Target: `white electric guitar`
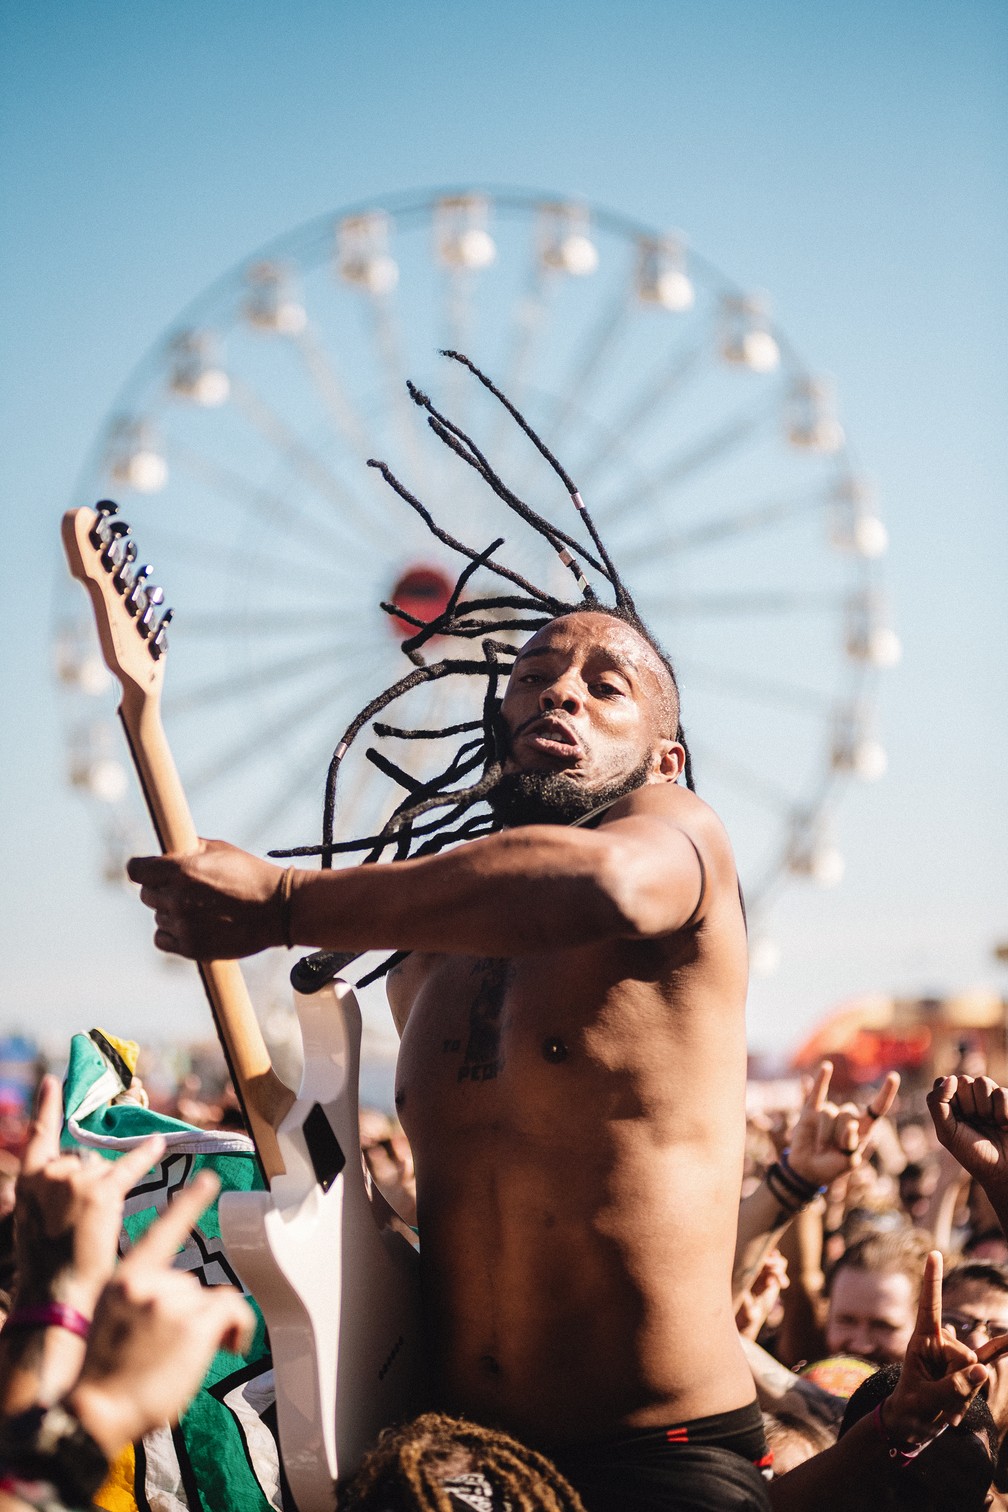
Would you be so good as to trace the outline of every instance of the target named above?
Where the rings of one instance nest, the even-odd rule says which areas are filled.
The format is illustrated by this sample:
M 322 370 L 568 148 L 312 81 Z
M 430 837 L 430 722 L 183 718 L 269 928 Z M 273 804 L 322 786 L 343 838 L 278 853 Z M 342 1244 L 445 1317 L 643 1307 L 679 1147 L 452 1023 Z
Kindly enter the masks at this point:
M 275 1075 L 238 964 L 228 961 L 198 963 L 220 1040 L 270 1190 L 222 1195 L 219 1208 L 223 1239 L 230 1259 L 267 1320 L 274 1363 L 281 1458 L 299 1512 L 332 1512 L 334 1480 L 351 1473 L 381 1428 L 422 1409 L 419 1258 L 366 1171 L 359 1145 L 358 1095 L 361 1016 L 351 988 L 332 977 L 321 954 L 295 967 L 295 1005 L 303 1037 L 305 1069 L 298 1097 Z M 94 510 L 81 508 L 65 514 L 61 532 L 70 569 L 90 593 L 105 662 L 123 686 L 119 714 L 162 851 L 194 852 L 198 838 L 161 721 L 160 700 L 170 615 L 115 505 L 105 500 Z

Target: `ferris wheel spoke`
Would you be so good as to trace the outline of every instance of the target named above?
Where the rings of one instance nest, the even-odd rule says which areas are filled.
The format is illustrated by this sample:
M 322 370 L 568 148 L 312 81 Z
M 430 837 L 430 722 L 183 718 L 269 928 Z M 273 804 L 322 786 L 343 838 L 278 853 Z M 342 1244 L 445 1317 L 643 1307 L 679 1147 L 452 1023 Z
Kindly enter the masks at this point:
M 419 440 L 412 404 L 406 388 L 407 366 L 403 358 L 399 329 L 391 296 L 387 294 L 373 294 L 369 299 L 375 345 L 381 361 L 382 375 L 390 410 L 410 465 L 423 486 L 427 478 L 428 468 Z
M 183 534 L 166 527 L 162 517 L 157 520 L 156 531 L 151 542 L 153 549 L 151 555 L 159 560 L 164 556 L 171 560 L 185 562 L 188 568 L 199 568 L 210 576 L 215 587 L 219 585 L 222 574 L 234 575 L 239 568 L 244 581 L 261 578 L 274 583 L 277 579 L 278 565 L 276 560 L 268 560 L 261 551 L 257 553 L 246 551 L 230 542 L 208 538 L 202 522 L 197 536 L 191 532 Z
M 632 315 L 632 289 L 621 289 L 589 333 L 573 369 L 558 386 L 559 393 L 552 405 L 543 429 L 548 444 L 552 445 L 576 407 L 583 407 L 593 381 L 604 358 L 612 352 Z
M 296 506 L 289 498 L 252 482 L 236 470 L 202 454 L 195 448 L 173 440 L 167 450 L 169 460 L 221 496 L 236 504 L 245 512 L 264 521 L 274 530 L 282 524 L 294 533 L 293 539 L 305 539 L 314 553 L 324 548 L 341 556 L 346 552 L 346 539 L 333 531 L 330 523 Z
M 752 801 L 789 816 L 793 808 L 793 797 L 783 786 L 768 779 L 766 773 L 700 744 L 693 748 L 694 766 L 702 766 L 704 773 L 716 776 L 746 796 Z
M 286 701 L 278 711 L 271 711 L 269 716 L 242 734 L 193 775 L 189 785 L 194 793 L 201 792 L 225 776 L 231 779 L 243 768 L 255 761 L 273 753 L 274 744 L 277 740 L 293 736 L 299 728 L 316 718 L 323 708 L 323 701 L 316 697 L 306 698 L 302 692 L 295 697 Z M 328 688 L 325 703 L 333 700 L 340 687 L 347 685 L 345 681 Z
M 361 467 L 361 480 L 370 497 L 384 501 L 383 491 L 376 476 L 366 466 L 367 460 L 385 450 L 376 433 L 369 430 L 366 418 L 359 411 L 330 361 L 313 328 L 308 325 L 297 339 L 302 358 L 338 432 Z M 370 543 L 374 544 L 377 527 L 371 514 L 363 507 L 360 513 L 368 520 L 367 532 Z M 405 408 L 402 393 L 397 393 L 391 397 L 397 415 Z M 411 417 L 408 413 L 402 423 L 410 438 L 410 447 L 414 444 Z M 384 511 L 379 504 L 376 511 L 380 516 Z
M 819 613 L 834 612 L 845 604 L 845 599 L 833 592 L 810 590 L 773 590 L 760 593 L 715 594 L 669 597 L 666 604 L 669 614 L 676 618 L 695 617 L 733 617 L 741 614 L 762 615 L 777 615 L 812 612 Z
M 253 848 L 268 843 L 270 849 L 281 848 L 281 842 L 276 838 L 275 831 L 284 817 L 296 807 L 299 802 L 304 802 L 306 794 L 311 791 L 313 784 L 317 788 L 319 814 L 321 814 L 325 769 L 325 756 L 320 763 L 317 754 L 315 759 L 302 762 L 285 787 L 271 798 L 267 805 L 254 814 L 249 822 L 249 847 Z
M 242 698 L 248 692 L 271 685 L 280 677 L 289 683 L 313 673 L 318 666 L 332 661 L 336 648 L 328 644 L 311 652 L 301 651 L 294 655 L 268 663 L 261 663 L 244 674 L 231 673 L 221 678 L 192 689 L 173 695 L 168 702 L 169 711 L 174 714 L 201 708 L 209 704 L 222 704 Z
M 443 321 L 445 336 L 439 344 L 444 349 L 469 353 L 472 347 L 474 320 L 474 299 L 475 278 L 473 270 L 462 267 L 450 266 L 445 269 L 443 284 Z M 458 363 L 448 363 L 446 411 L 460 428 L 465 429 L 469 407 L 466 401 L 470 391 L 469 376 Z
M 357 495 L 346 488 L 326 464 L 248 384 L 232 379 L 232 398 L 236 408 L 253 427 L 276 449 L 287 465 L 320 495 L 336 506 L 341 524 L 355 524 L 373 546 L 382 544 L 382 534 L 372 518 L 361 507 Z
M 754 534 L 828 503 L 829 492 L 820 488 L 795 495 L 787 499 L 768 500 L 756 505 L 749 505 L 719 518 L 679 532 L 663 535 L 661 543 L 665 552 L 680 552 L 726 540 L 734 540 L 742 536 Z M 621 548 L 621 562 L 631 567 L 652 561 L 655 553 L 654 540 Z
M 536 341 L 540 336 L 547 316 L 546 281 L 538 256 L 534 250 L 523 292 L 518 294 L 512 306 L 510 322 L 513 334 L 503 364 L 504 380 L 497 385 L 520 407 L 526 382 L 526 375 Z M 489 446 L 499 452 L 513 422 L 502 407 L 491 434 Z
M 375 446 L 369 439 L 367 426 L 319 339 L 317 331 L 309 322 L 294 339 L 296 348 L 307 372 L 323 402 L 337 430 L 357 457 L 364 460 L 374 452 Z
M 774 679 L 741 675 L 736 671 L 687 658 L 677 662 L 677 671 L 680 677 L 706 689 L 719 690 L 743 699 L 785 707 L 790 707 L 817 716 L 830 712 L 834 703 L 833 695 L 826 691 Z
M 224 609 L 213 612 L 196 612 L 186 615 L 184 621 L 176 621 L 176 629 L 188 639 L 201 640 L 212 638 L 245 641 L 264 634 L 277 635 L 302 634 L 307 631 L 316 634 L 324 632 L 327 626 L 345 630 L 345 618 L 333 605 L 330 598 L 316 609 L 309 605 L 293 610 L 258 610 L 233 616 Z M 345 641 L 333 642 L 350 650 L 359 647 L 359 637 L 350 636 Z
M 665 490 L 719 462 L 751 440 L 769 414 L 776 410 L 776 401 L 772 408 L 764 400 L 744 412 L 688 450 L 671 459 L 638 489 L 602 501 L 593 511 L 597 522 L 622 514 L 631 503 L 639 510 L 645 509 Z
M 611 457 L 618 446 L 624 447 L 662 404 L 668 405 L 697 373 L 704 359 L 711 354 L 710 340 L 705 339 L 678 353 L 662 373 L 645 385 L 619 418 L 610 425 L 601 445 L 578 467 L 579 480 L 584 488 L 591 488 L 600 469 Z

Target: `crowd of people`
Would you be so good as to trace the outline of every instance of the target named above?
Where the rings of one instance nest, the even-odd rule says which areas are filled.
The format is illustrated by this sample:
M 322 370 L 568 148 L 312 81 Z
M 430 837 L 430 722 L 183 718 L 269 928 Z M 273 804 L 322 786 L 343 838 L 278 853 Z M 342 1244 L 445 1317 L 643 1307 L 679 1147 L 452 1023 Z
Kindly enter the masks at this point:
M 800 1107 L 751 1118 L 733 1278 L 736 1322 L 754 1378 L 773 1459 L 768 1498 L 776 1510 L 887 1507 L 955 1512 L 1008 1506 L 1008 1088 L 959 1069 L 936 1082 L 923 1108 L 901 1095 L 891 1074 L 863 1105 L 830 1101 L 830 1064 L 824 1062 Z M 149 1138 L 113 1162 L 59 1152 L 62 1104 L 58 1080 L 44 1076 L 16 1184 L 12 1298 L 0 1341 L 0 1507 L 57 1509 L 89 1506 L 122 1446 L 183 1410 L 217 1348 L 239 1348 L 252 1327 L 252 1314 L 239 1294 L 228 1286 L 205 1287 L 171 1266 L 181 1240 L 215 1192 L 206 1173 L 184 1188 L 143 1239 L 118 1260 L 123 1201 L 164 1151 L 160 1135 Z M 546 1512 L 590 1510 L 551 1459 L 493 1427 L 432 1411 L 385 1432 L 354 1477 L 334 1491 L 334 1505 L 360 1512 L 394 1509 L 541 1508 Z M 417 1219 L 410 1145 L 395 1118 L 367 1109 L 361 1115 L 361 1145 L 375 1181 L 408 1224 Z

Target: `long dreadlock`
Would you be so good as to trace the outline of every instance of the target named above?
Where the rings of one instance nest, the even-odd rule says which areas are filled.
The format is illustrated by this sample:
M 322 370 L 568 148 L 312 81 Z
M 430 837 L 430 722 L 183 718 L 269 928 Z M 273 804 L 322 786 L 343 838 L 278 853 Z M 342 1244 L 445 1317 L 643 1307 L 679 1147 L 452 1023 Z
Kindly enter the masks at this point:
M 481 1474 L 490 1485 L 495 1506 L 505 1504 L 514 1512 L 585 1512 L 579 1496 L 549 1460 L 504 1433 L 432 1411 L 403 1426 L 384 1430 L 355 1476 L 338 1491 L 337 1512 L 385 1512 L 390 1506 L 405 1512 L 454 1512 L 443 1483 L 444 1478 L 466 1474 Z
M 583 611 L 603 613 L 630 626 L 652 647 L 668 674 L 675 697 L 675 738 L 685 748 L 685 781 L 694 789 L 692 764 L 679 716 L 677 679 L 672 663 L 640 617 L 572 478 L 512 403 L 465 354 L 446 350 L 440 354 L 464 366 L 510 414 L 564 485 L 591 546 L 553 525 L 505 484 L 474 440 L 436 408 L 428 396 L 410 381 L 406 388 L 437 438 L 480 476 L 505 506 L 545 541 L 577 586 L 579 598 L 567 601 L 531 582 L 495 556 L 506 541 L 498 536 L 482 549 L 467 544 L 438 525 L 431 514 L 382 460 L 368 459 L 392 489 L 421 518 L 433 536 L 466 561 L 441 612 L 426 622 L 394 602 L 382 602 L 382 610 L 413 630 L 400 644 L 414 669 L 368 702 L 348 725 L 334 751 L 327 774 L 321 844 L 269 852 L 276 858 L 319 856 L 324 869 L 332 866 L 334 855 L 359 853 L 366 862 L 376 862 L 390 849 L 395 860 L 434 854 L 451 844 L 491 832 L 500 826 L 487 806 L 472 816 L 468 811 L 485 804 L 500 779 L 505 751 L 498 686 L 514 664 L 515 646 L 502 635 L 537 631 L 554 620 Z M 338 843 L 334 838 L 337 786 L 343 760 L 361 731 L 369 724 L 377 738 L 439 741 L 456 734 L 469 735 L 438 775 L 422 782 L 373 746 L 366 748 L 366 758 L 406 793 L 378 833 Z M 436 729 L 392 726 L 377 719 L 389 705 L 421 686 L 454 676 L 485 678 L 482 718 Z M 482 657 L 425 659 L 425 647 L 437 638 L 479 643 Z M 480 569 L 504 581 L 509 591 L 465 597 L 467 586 Z M 612 589 L 614 603 L 603 604 L 584 574 L 583 559 Z M 357 985 L 361 985 L 387 970 L 397 955 Z M 478 773 L 469 785 L 456 785 Z

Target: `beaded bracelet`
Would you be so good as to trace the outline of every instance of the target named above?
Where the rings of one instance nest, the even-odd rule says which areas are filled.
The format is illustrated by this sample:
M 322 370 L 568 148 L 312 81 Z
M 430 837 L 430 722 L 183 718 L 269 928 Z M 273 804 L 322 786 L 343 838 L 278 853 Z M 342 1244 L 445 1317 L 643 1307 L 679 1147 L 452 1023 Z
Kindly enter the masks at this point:
M 9 1330 L 25 1330 L 52 1327 L 62 1328 L 84 1339 L 88 1337 L 91 1324 L 90 1319 L 76 1309 L 63 1303 L 52 1302 L 43 1304 L 17 1307 L 10 1313 L 3 1326 Z

